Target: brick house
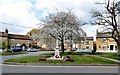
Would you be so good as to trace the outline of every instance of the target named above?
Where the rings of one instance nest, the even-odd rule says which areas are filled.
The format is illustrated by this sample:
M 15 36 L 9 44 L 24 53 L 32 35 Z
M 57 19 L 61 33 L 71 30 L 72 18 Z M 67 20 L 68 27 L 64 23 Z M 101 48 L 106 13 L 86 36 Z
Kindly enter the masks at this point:
M 93 44 L 94 40 L 93 42 L 93 37 L 86 37 L 84 41 L 81 41 L 81 49 L 86 49 L 93 50 Z
M 96 43 L 97 47 L 97 51 L 111 52 L 116 52 L 117 50 L 117 45 L 115 41 L 111 36 L 111 33 L 110 32 L 102 33 L 98 33 L 97 31 Z
M 6 46 L 8 43 L 8 48 L 14 47 L 18 45 L 22 47 L 23 46 L 26 48 L 30 46 L 32 41 L 32 40 L 29 36 L 25 35 L 15 34 L 8 34 L 4 32 L 0 32 L 0 41 L 1 39 L 0 46 L 2 42 L 5 42 Z

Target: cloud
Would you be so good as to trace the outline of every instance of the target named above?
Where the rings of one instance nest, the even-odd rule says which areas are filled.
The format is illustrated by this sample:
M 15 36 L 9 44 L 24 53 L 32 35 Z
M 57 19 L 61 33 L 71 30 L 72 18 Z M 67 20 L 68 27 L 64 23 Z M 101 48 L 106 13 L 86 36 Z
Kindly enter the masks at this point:
M 42 9 L 46 8 L 50 11 L 47 13 L 54 13 L 55 11 L 55 9 L 57 9 L 61 11 L 65 11 L 67 9 L 73 9 L 73 12 L 79 17 L 86 18 L 86 20 L 88 16 L 89 18 L 90 13 L 89 13 L 91 9 L 93 9 L 94 8 L 95 10 L 95 2 L 99 1 L 101 0 L 38 0 L 35 5 L 36 5 L 36 7 L 40 10 L 44 10 Z M 46 14 L 46 11 L 45 12 Z
M 58 11 L 66 11 L 68 9 L 72 9 L 72 11 L 75 15 L 76 14 L 77 17 L 81 19 L 81 17 L 84 21 L 85 20 L 89 21 L 91 18 L 90 19 L 91 14 L 90 13 L 91 9 L 98 9 L 98 7 L 96 8 L 95 2 L 99 2 L 102 0 L 37 0 L 36 4 L 35 5 L 37 9 L 42 10 L 43 10 L 43 15 L 41 16 L 46 16 L 50 13 L 53 13 L 57 11 L 54 9 L 58 9 Z M 94 36 L 96 32 L 96 26 L 87 25 L 82 27 L 86 32 L 88 35 L 89 36 Z M 45 10 L 43 9 L 48 8 Z
M 33 28 L 37 26 L 35 25 L 39 22 L 38 21 L 32 12 L 29 12 L 29 10 L 30 10 L 32 6 L 31 2 L 24 0 L 0 0 L 0 21 L 7 23 L 9 23 L 15 25 L 19 25 L 24 26 L 33 27 Z M 16 26 L 10 26 L 3 24 L 0 24 L 1 25 L 2 25 L 2 29 L 8 28 L 9 30 L 9 32 L 14 33 L 18 33 L 25 34 L 26 32 L 26 31 L 30 30 L 30 29 L 23 27 L 25 28 Z
M 95 4 L 93 3 L 100 1 L 105 1 L 103 0 L 0 0 L 0 21 L 13 24 L 16 25 L 20 25 L 34 28 L 39 26 L 35 24 L 37 24 L 41 22 L 35 17 L 37 17 L 41 19 L 45 18 L 45 16 L 49 15 L 51 13 L 55 13 L 56 11 L 57 8 L 58 10 L 59 11 L 67 11 L 67 9 L 71 9 L 73 8 L 72 12 L 78 17 L 83 19 L 84 20 L 90 20 L 90 10 L 92 9 L 96 9 L 99 7 L 95 8 Z M 0 26 L 2 25 L 2 29 L 0 29 L 1 30 L 3 31 L 6 27 L 7 28 L 9 29 L 9 32 L 13 33 L 17 33 L 24 34 L 32 28 L 30 28 L 15 26 L 4 25 L 6 24 L 0 24 Z M 88 34 L 92 32 L 89 27 L 93 27 L 94 29 L 94 26 L 87 25 L 88 27 L 86 29 L 88 33 Z

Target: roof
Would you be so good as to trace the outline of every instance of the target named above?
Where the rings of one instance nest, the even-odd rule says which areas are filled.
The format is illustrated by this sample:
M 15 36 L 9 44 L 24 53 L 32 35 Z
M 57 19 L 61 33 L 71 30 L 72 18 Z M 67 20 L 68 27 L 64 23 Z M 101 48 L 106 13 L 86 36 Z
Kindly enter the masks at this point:
M 86 40 L 93 40 L 93 37 L 86 37 Z
M 0 32 L 0 37 L 7 37 L 7 34 L 4 32 Z
M 27 40 L 31 40 L 31 38 L 30 37 L 26 35 L 14 34 L 8 34 L 8 37 L 11 39 L 18 39 Z M 0 32 L 0 37 L 7 37 L 7 34 L 4 32 Z
M 85 40 L 85 39 L 88 40 L 93 40 L 93 37 L 85 37 L 87 38 L 83 37 L 80 37 L 80 39 Z
M 110 32 L 107 32 L 103 33 L 97 33 L 97 38 L 111 38 L 111 33 Z

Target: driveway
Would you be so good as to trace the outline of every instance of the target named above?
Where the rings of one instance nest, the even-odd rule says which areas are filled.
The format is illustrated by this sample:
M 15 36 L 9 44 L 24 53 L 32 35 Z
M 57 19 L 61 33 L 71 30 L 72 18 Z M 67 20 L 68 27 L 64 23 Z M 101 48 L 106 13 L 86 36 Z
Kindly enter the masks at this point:
M 4 56 L 0 56 L 0 62 L 2 62 L 9 59 L 14 58 L 18 58 L 26 56 L 37 56 L 41 54 L 50 53 L 55 51 L 40 51 L 38 52 L 30 52 L 27 54 L 14 55 Z

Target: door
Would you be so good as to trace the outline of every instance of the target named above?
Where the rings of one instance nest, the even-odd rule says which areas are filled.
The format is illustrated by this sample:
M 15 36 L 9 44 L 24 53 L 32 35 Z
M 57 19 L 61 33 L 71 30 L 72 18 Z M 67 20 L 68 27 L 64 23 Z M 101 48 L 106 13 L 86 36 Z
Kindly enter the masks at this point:
M 114 49 L 114 45 L 110 45 L 110 50 L 113 50 Z

